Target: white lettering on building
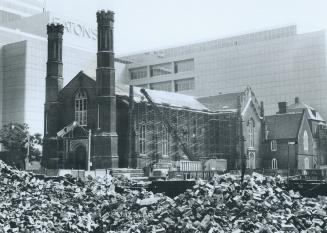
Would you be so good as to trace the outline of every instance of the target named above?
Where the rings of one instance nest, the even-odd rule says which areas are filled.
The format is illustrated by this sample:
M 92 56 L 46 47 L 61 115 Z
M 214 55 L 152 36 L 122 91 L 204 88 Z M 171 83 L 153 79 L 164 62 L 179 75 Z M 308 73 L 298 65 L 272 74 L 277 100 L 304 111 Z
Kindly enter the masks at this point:
M 64 25 L 65 30 L 67 33 L 71 33 L 77 36 L 86 38 L 94 40 L 98 39 L 97 38 L 97 30 L 89 26 L 85 26 L 85 25 L 67 20 L 63 20 L 63 19 L 57 17 L 53 17 L 53 23 L 59 23 Z

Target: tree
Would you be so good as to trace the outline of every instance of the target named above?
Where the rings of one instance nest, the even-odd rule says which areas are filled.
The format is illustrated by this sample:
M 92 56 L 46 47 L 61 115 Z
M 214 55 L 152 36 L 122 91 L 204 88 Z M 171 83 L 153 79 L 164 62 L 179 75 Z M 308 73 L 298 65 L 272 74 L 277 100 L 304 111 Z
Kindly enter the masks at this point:
M 29 146 L 29 160 L 40 160 L 41 156 L 41 149 L 42 141 L 41 134 L 37 133 L 33 135 L 30 135 L 28 130 L 29 128 L 27 124 L 13 123 L 2 126 L 4 127 L 0 131 L 0 141 L 3 145 L 5 149 L 11 152 L 20 152 L 24 157 L 27 153 L 28 148 Z

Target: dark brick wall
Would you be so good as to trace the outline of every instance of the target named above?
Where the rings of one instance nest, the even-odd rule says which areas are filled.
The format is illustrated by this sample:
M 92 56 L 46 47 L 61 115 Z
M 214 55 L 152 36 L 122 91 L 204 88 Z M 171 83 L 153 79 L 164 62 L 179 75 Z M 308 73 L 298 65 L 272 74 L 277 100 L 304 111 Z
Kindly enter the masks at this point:
M 64 88 L 60 94 L 61 109 L 60 114 L 60 123 L 61 129 L 66 126 L 72 123 L 75 119 L 75 96 L 78 91 L 82 90 L 86 92 L 88 98 L 87 101 L 87 126 L 86 128 L 90 129 L 94 132 L 97 128 L 97 109 L 95 87 L 95 81 L 86 76 L 84 73 L 80 72 L 80 73 L 76 75 L 74 79 Z
M 303 168 L 304 160 L 307 157 L 309 160 L 309 164 L 310 168 L 313 168 L 314 154 L 314 141 L 306 115 L 304 114 L 301 124 L 299 128 L 298 135 L 296 138 L 290 139 L 281 139 L 277 140 L 277 151 L 271 151 L 271 140 L 266 141 L 264 145 L 265 145 L 266 159 L 265 157 L 264 166 L 266 168 L 271 168 L 272 164 L 272 160 L 273 158 L 277 159 L 278 167 L 280 169 L 288 169 L 288 159 L 289 161 L 289 168 L 292 169 Z M 306 129 L 308 135 L 309 141 L 309 150 L 307 151 L 304 150 L 303 141 L 303 136 Z M 294 145 L 288 145 L 288 142 L 294 142 L 295 141 L 298 143 Z M 289 148 L 289 153 L 287 152 Z
M 288 160 L 289 162 L 289 168 L 296 168 L 297 160 L 296 161 L 297 149 L 297 145 L 289 145 L 288 147 L 288 141 L 294 141 L 297 139 L 292 139 L 288 140 L 277 140 L 277 151 L 271 151 L 271 139 L 264 143 L 265 147 L 266 155 L 264 162 L 264 168 L 272 169 L 272 159 L 276 159 L 277 161 L 278 169 L 287 169 L 288 167 Z M 288 150 L 289 148 L 289 152 L 288 154 Z
M 49 114 L 50 119 L 55 117 L 58 121 L 57 132 L 73 122 L 75 119 L 75 95 L 78 91 L 82 90 L 86 92 L 88 97 L 87 108 L 88 109 L 87 116 L 87 126 L 83 127 L 87 130 L 92 129 L 91 160 L 93 163 L 93 168 L 107 168 L 113 166 L 127 167 L 128 164 L 127 159 L 127 129 L 128 105 L 120 100 L 117 100 L 117 133 L 118 137 L 113 137 L 113 140 L 100 136 L 95 136 L 98 134 L 97 125 L 97 99 L 96 94 L 95 81 L 84 74 L 81 71 L 60 93 L 59 98 L 60 102 L 59 107 L 59 117 Z M 61 154 L 61 151 L 64 151 L 63 144 L 60 139 L 58 142 L 55 137 L 50 139 L 45 138 L 44 143 L 44 154 L 46 155 L 43 160 L 43 165 L 49 168 L 70 167 L 67 163 L 69 160 L 68 158 L 71 153 Z M 113 162 L 106 156 L 102 156 L 99 150 L 104 151 L 110 151 L 112 147 L 117 147 L 118 144 L 118 157 Z M 86 133 L 78 135 L 74 129 L 75 138 L 78 138 L 82 136 L 87 137 Z M 118 140 L 118 143 L 114 142 Z
M 129 166 L 128 161 L 128 132 L 128 107 L 127 103 L 123 102 L 121 99 L 117 98 L 117 124 L 118 144 L 119 165 L 119 167 L 127 167 Z

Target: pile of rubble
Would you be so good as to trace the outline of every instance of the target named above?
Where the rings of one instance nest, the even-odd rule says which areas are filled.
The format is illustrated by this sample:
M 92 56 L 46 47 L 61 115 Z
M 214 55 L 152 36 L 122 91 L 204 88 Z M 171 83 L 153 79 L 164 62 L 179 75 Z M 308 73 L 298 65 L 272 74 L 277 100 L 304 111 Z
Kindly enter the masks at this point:
M 60 181 L 36 179 L 32 174 L 15 170 L 0 161 L 0 232 L 92 232 L 96 233 L 109 232 L 240 232 L 322 232 L 327 230 L 327 200 L 323 198 L 316 199 L 302 198 L 297 193 L 285 191 L 283 180 L 279 178 L 265 177 L 258 174 L 247 176 L 243 184 L 232 175 L 217 176 L 208 182 L 200 181 L 190 190 L 172 199 L 162 194 L 154 194 L 142 188 L 134 189 L 125 188 L 134 185 L 130 180 L 121 178 L 117 179 L 109 178 L 97 179 L 89 178 L 85 181 L 66 178 Z M 120 186 L 119 192 L 115 190 L 115 186 Z

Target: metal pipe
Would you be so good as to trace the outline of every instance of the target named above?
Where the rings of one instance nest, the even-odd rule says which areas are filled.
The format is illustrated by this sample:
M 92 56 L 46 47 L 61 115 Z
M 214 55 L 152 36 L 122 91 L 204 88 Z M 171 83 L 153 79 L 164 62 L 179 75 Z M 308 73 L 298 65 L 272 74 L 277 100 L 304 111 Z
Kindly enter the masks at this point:
M 288 154 L 287 167 L 287 182 L 289 182 L 289 145 L 290 145 L 288 141 Z
M 92 133 L 91 129 L 89 129 L 88 142 L 88 154 L 87 167 L 87 171 L 90 171 L 91 161 L 91 137 Z

